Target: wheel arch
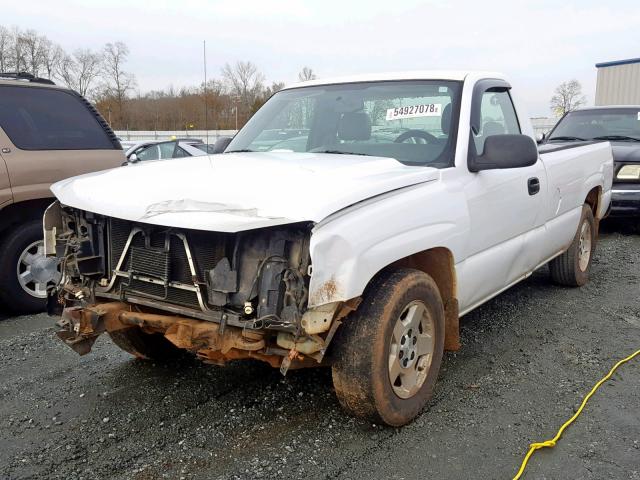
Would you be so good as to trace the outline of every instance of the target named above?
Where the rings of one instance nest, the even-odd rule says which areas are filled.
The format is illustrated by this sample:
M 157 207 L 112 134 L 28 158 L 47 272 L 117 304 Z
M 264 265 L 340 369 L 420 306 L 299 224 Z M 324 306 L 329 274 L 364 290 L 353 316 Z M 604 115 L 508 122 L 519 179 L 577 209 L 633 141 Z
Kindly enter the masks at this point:
M 596 229 L 596 233 L 599 229 L 600 216 L 599 213 L 602 200 L 602 186 L 595 186 L 588 192 L 585 198 L 584 204 L 588 205 L 592 211 L 595 223 Z
M 56 199 L 51 197 L 34 199 L 10 204 L 0 211 L 0 235 L 13 226 L 33 220 L 43 216 L 45 209 Z
M 404 257 L 395 261 L 377 273 L 375 277 L 391 269 L 410 268 L 422 271 L 431 277 L 437 285 L 443 302 L 445 313 L 445 350 L 456 350 L 460 349 L 459 330 L 459 311 L 457 295 L 457 282 L 453 252 L 445 247 L 433 247 Z

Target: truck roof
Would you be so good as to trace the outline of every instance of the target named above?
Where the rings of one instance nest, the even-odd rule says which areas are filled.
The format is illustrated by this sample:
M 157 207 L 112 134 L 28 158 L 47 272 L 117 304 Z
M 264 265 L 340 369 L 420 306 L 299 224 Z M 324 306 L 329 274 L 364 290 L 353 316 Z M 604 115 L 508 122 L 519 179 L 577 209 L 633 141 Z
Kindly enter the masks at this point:
M 495 72 L 476 71 L 442 70 L 420 70 L 417 71 L 388 72 L 367 74 L 361 74 L 313 80 L 295 83 L 286 86 L 285 89 L 322 85 L 363 82 L 380 81 L 417 80 L 445 80 L 462 81 L 469 76 L 481 78 L 504 78 L 503 74 Z

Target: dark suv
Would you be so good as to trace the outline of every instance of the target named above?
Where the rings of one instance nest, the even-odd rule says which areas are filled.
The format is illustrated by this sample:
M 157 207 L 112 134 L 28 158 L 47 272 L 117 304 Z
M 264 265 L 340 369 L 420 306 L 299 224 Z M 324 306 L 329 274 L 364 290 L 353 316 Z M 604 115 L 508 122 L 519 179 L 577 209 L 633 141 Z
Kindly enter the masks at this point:
M 44 309 L 46 302 L 46 288 L 59 280 L 58 266 L 56 261 L 44 255 L 42 221 L 44 210 L 53 200 L 49 187 L 54 182 L 84 173 L 120 166 L 125 159 L 120 143 L 107 123 L 90 103 L 76 92 L 53 84 L 50 80 L 37 78 L 25 73 L 0 73 L 0 303 L 14 312 L 31 312 Z

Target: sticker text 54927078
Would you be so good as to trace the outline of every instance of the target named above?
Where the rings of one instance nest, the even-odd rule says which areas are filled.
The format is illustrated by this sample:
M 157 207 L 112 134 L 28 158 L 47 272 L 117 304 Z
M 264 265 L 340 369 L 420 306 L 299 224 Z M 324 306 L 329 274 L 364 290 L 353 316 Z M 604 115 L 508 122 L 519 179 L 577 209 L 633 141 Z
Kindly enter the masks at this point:
M 408 118 L 427 117 L 437 117 L 442 115 L 442 104 L 419 104 L 421 105 L 416 105 L 393 108 L 387 109 L 386 114 L 386 121 Z

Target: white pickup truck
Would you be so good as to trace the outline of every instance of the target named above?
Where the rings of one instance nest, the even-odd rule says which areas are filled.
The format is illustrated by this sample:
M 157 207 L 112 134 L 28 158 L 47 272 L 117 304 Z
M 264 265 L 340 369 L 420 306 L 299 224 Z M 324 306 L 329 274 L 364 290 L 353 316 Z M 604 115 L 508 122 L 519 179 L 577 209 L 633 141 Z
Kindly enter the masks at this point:
M 207 363 L 221 364 L 236 359 L 255 358 L 282 369 L 330 365 L 339 402 L 351 413 L 395 425 L 405 424 L 417 415 L 431 397 L 445 349 L 459 349 L 458 318 L 548 264 L 554 282 L 577 287 L 587 282 L 600 221 L 609 208 L 613 170 L 612 152 L 608 141 L 561 147 L 539 155 L 527 116 L 523 114 L 506 80 L 500 74 L 472 72 L 411 72 L 322 80 L 293 85 L 275 94 L 231 141 L 224 141 L 225 153 L 85 175 L 57 183 L 51 188 L 59 201 L 51 205 L 44 218 L 47 253 L 62 258 L 63 280 L 49 295 L 50 312 L 62 313 L 60 338 L 80 354 L 87 353 L 98 335 L 106 331 L 118 346 L 140 358 L 165 358 L 185 348 Z

